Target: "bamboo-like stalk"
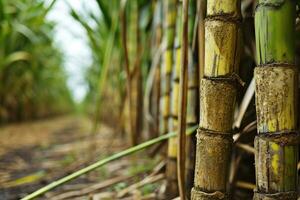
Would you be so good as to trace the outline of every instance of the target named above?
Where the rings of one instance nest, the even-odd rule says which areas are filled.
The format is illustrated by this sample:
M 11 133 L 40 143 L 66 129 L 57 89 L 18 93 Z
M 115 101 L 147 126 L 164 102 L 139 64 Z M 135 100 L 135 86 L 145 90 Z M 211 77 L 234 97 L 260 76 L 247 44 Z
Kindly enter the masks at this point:
M 142 117 L 143 115 L 143 109 L 142 111 L 143 105 L 143 78 L 141 68 L 141 59 L 142 53 L 141 38 L 141 34 L 139 25 L 140 19 L 140 10 L 138 0 L 135 1 L 131 3 L 133 3 L 133 11 L 134 15 L 132 21 L 133 19 L 133 23 L 135 34 L 135 46 L 134 46 L 136 53 L 134 63 L 134 70 L 136 71 L 135 78 L 136 79 L 135 86 L 135 108 L 134 106 L 135 114 L 134 124 L 135 126 L 135 130 L 133 131 L 135 135 L 134 145 L 138 144 L 140 137 L 142 129 L 143 123 Z
M 199 77 L 200 79 L 203 78 L 204 72 L 204 67 L 205 57 L 204 59 L 205 51 L 205 29 L 204 24 L 206 13 L 206 1 L 208 0 L 198 0 L 197 2 L 198 28 L 198 41 L 199 49 L 198 53 L 199 67 Z
M 256 187 L 254 196 L 254 200 L 275 199 L 297 200 L 297 194 L 298 175 L 297 171 L 299 135 L 297 124 L 297 92 L 298 73 L 295 64 L 295 14 L 296 8 L 295 1 L 291 0 L 280 1 L 272 0 L 259 0 L 255 15 L 255 31 L 256 37 L 257 59 L 258 66 L 255 69 L 256 99 L 257 121 L 257 128 L 258 134 L 255 139 L 255 148 L 256 152 L 255 156 L 256 172 Z
M 166 78 L 171 80 L 170 81 L 171 86 L 169 91 L 170 99 L 170 108 L 168 120 L 168 130 L 173 131 L 177 131 L 178 127 L 179 87 L 180 63 L 180 35 L 177 33 L 181 31 L 181 16 L 181 3 L 177 0 L 167 0 L 167 10 L 165 18 L 166 18 L 167 22 L 165 25 L 167 29 L 165 35 L 166 33 L 166 40 L 165 55 L 164 59 L 170 63 L 164 63 L 170 65 L 164 67 L 170 67 Z M 175 198 L 178 194 L 177 173 L 177 138 L 171 138 L 168 142 L 168 158 L 166 170 L 167 187 L 166 190 L 166 198 L 169 199 Z M 174 44 L 176 40 L 176 46 Z
M 164 10 L 163 35 L 163 44 L 162 48 L 163 50 L 161 70 L 161 96 L 160 107 L 161 113 L 160 134 L 164 134 L 168 132 L 168 122 L 170 114 L 170 103 L 171 81 L 171 76 L 172 70 L 174 41 L 175 33 L 175 29 L 176 15 L 177 11 L 176 8 L 176 4 L 177 0 L 164 0 L 163 3 Z
M 131 145 L 133 146 L 137 144 L 138 142 L 142 125 L 141 117 L 142 113 L 142 78 L 140 62 L 141 46 L 140 42 L 139 19 L 139 14 L 138 1 L 132 1 L 128 2 L 126 1 L 122 1 L 121 14 L 122 24 L 121 28 L 122 34 L 122 40 L 124 52 L 125 62 L 125 69 L 127 81 L 126 86 L 127 91 L 128 95 L 128 118 L 129 122 L 128 131 L 131 135 L 130 136 Z M 130 11 L 129 17 L 127 20 L 126 4 Z M 132 33 L 129 35 L 126 33 L 128 32 Z M 127 23 L 128 20 L 131 23 Z
M 132 131 L 134 130 L 133 125 L 133 114 L 131 110 L 132 104 L 131 85 L 132 81 L 131 80 L 131 75 L 129 59 L 127 43 L 127 36 L 126 9 L 127 0 L 122 0 L 121 3 L 121 31 L 122 43 L 124 51 L 124 64 L 126 75 L 126 90 L 128 99 L 128 103 L 129 121 L 129 129 L 131 144 L 133 145 L 135 142 L 135 137 L 133 132 Z
M 158 65 L 157 74 L 157 84 L 156 82 L 157 88 L 157 92 L 158 94 L 156 100 L 156 107 L 157 105 L 156 114 L 156 123 L 157 135 L 159 135 L 160 131 L 160 110 L 160 105 L 161 87 L 161 69 Z M 162 24 L 163 18 L 163 5 L 162 0 L 160 0 L 158 1 L 159 7 L 159 23 L 157 32 L 159 32 L 156 34 L 159 34 L 159 38 L 158 43 L 159 51 L 161 51 L 161 47 L 163 32 L 163 22 Z M 160 63 L 162 59 L 161 58 L 161 54 L 160 52 L 159 59 Z
M 130 68 L 131 84 L 131 107 L 129 107 L 129 114 L 131 114 L 131 139 L 132 145 L 138 144 L 140 134 L 141 124 L 141 112 L 142 104 L 141 100 L 142 90 L 142 81 L 140 61 L 141 51 L 140 41 L 139 20 L 139 15 L 138 0 L 128 1 L 128 34 L 128 47 Z
M 192 190 L 192 199 L 206 200 L 217 199 L 230 199 L 227 186 L 229 167 L 231 157 L 232 141 L 232 128 L 234 109 L 237 90 L 236 81 L 236 75 L 239 64 L 239 44 L 240 30 L 239 26 L 240 14 L 240 0 L 222 0 L 218 1 L 207 1 L 207 16 L 205 22 L 205 58 L 204 75 L 200 83 L 200 122 L 197 137 L 197 146 L 194 187 Z
M 178 148 L 177 161 L 178 159 L 177 168 L 178 183 L 180 198 L 182 200 L 186 200 L 185 181 L 185 163 L 186 157 L 185 159 L 186 153 L 186 137 L 185 132 L 186 126 L 187 104 L 187 96 L 188 74 L 188 55 L 189 51 L 188 36 L 188 22 L 189 0 L 183 0 L 182 7 L 182 35 L 181 33 L 182 41 L 181 55 L 180 72 L 179 102 L 178 135 Z

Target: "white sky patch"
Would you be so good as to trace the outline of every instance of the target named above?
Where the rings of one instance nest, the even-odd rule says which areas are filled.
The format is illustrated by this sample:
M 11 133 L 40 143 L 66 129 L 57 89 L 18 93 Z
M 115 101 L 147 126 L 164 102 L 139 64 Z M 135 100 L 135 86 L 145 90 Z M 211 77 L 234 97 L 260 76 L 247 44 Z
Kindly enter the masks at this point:
M 87 92 L 87 86 L 84 79 L 84 73 L 87 68 L 91 65 L 92 61 L 91 51 L 88 45 L 87 40 L 86 32 L 69 14 L 70 10 L 69 5 L 73 6 L 73 9 L 85 16 L 86 16 L 87 12 L 93 12 L 97 16 L 99 15 L 99 11 L 95 1 L 93 0 L 57 0 L 57 1 L 47 17 L 50 20 L 54 21 L 58 24 L 55 28 L 55 43 L 62 51 L 64 55 L 64 66 L 68 75 L 68 79 L 67 83 L 72 92 L 75 101 L 78 102 L 82 101 L 85 96 Z

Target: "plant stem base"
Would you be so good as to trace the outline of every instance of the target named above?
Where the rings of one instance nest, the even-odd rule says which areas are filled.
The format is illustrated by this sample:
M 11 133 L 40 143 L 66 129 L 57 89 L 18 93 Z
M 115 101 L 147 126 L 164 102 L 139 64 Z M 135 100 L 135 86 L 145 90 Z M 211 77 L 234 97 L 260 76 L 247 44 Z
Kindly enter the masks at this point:
M 297 192 L 293 191 L 289 192 L 284 192 L 272 194 L 267 194 L 255 192 L 254 195 L 253 200 L 297 200 Z
M 228 194 L 220 192 L 221 191 L 217 191 L 212 193 L 207 193 L 199 190 L 195 188 L 193 188 L 191 192 L 191 200 L 228 200 L 230 199 Z

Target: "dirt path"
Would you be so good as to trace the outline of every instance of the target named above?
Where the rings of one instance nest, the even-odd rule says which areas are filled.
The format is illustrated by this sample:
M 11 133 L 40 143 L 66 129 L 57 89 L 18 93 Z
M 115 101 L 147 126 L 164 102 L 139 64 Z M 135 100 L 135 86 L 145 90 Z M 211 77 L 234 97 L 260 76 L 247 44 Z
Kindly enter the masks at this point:
M 71 116 L 66 116 L 57 118 L 18 124 L 13 124 L 0 128 L 0 200 L 17 199 L 34 190 L 48 183 L 52 180 L 65 175 L 89 163 L 95 152 L 102 152 L 103 156 L 108 154 L 113 151 L 124 149 L 126 143 L 121 144 L 121 141 L 113 140 L 114 133 L 112 129 L 102 124 L 99 133 L 92 139 L 89 135 L 90 125 L 88 119 Z M 90 146 L 92 140 L 95 143 L 97 148 L 94 153 L 88 153 Z M 85 183 L 93 180 L 85 180 L 82 177 L 82 180 L 78 179 L 77 182 L 84 181 Z M 106 148 L 109 143 L 111 148 Z
M 13 124 L 0 128 L 0 200 L 11 200 L 18 199 L 55 180 L 73 172 L 99 159 L 111 154 L 127 148 L 128 141 L 122 137 L 122 134 L 115 133 L 113 128 L 106 126 L 102 124 L 97 134 L 92 138 L 89 133 L 91 129 L 90 121 L 83 117 L 65 116 L 44 120 L 17 124 Z M 88 174 L 81 177 L 46 194 L 42 199 L 50 199 L 54 200 L 65 199 L 100 199 L 124 199 L 122 198 L 117 198 L 118 195 L 131 200 L 137 194 L 139 199 L 156 199 L 154 192 L 160 187 L 159 181 L 163 178 L 161 174 L 153 174 L 153 176 L 146 178 L 146 185 L 143 181 L 136 189 L 135 186 L 128 187 L 138 181 L 143 180 L 147 175 L 151 174 L 153 169 L 159 161 L 156 159 L 150 159 L 142 153 L 132 157 L 119 160 Z M 156 173 L 160 173 L 159 169 Z

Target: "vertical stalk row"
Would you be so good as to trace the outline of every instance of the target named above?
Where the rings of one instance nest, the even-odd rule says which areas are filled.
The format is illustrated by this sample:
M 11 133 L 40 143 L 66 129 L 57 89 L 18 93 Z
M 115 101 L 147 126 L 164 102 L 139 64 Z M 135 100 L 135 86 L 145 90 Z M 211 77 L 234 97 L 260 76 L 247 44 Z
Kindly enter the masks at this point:
M 239 44 L 240 30 L 239 26 L 240 14 L 240 0 L 221 0 L 219 1 L 207 1 L 207 17 L 205 20 L 205 56 L 204 75 L 200 82 L 200 122 L 197 137 L 197 149 L 196 158 L 194 187 L 192 190 L 192 199 L 202 200 L 229 199 L 228 189 L 227 187 L 229 166 L 231 157 L 232 141 L 232 128 L 234 109 L 237 90 L 236 75 L 239 64 Z
M 257 124 L 257 128 L 258 134 L 255 139 L 255 146 L 256 152 L 255 156 L 256 172 L 256 188 L 254 198 L 256 200 L 274 199 L 297 200 L 297 189 L 298 175 L 297 171 L 298 153 L 299 134 L 297 130 L 297 103 L 296 105 L 298 74 L 295 65 L 295 14 L 296 8 L 295 1 L 291 0 L 275 1 L 277 0 L 259 0 L 257 6 L 255 15 L 256 43 L 258 65 L 255 70 L 256 94 Z
M 171 78 L 171 90 L 170 97 L 171 97 L 170 101 L 171 109 L 170 107 L 169 127 L 169 131 L 177 131 L 178 127 L 179 97 L 179 78 L 180 74 L 181 54 L 181 37 L 182 21 L 181 17 L 182 13 L 182 2 L 177 0 L 174 1 L 174 7 L 177 11 L 175 19 L 175 33 L 174 31 L 175 38 L 173 42 L 172 50 L 171 51 L 173 55 L 173 59 L 172 64 L 173 66 Z M 168 152 L 167 175 L 167 198 L 173 198 L 178 196 L 177 169 L 177 137 L 169 138 L 168 145 Z

